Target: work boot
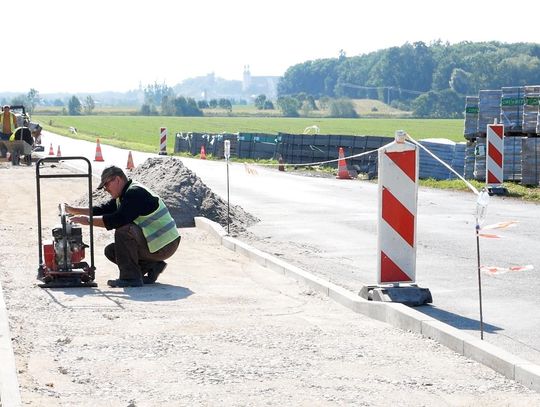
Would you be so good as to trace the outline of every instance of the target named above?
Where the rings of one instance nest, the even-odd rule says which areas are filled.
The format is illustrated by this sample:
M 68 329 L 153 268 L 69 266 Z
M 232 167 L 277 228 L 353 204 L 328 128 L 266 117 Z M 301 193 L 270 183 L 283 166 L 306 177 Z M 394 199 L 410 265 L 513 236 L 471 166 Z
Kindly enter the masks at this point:
M 143 280 L 144 284 L 154 284 L 158 277 L 164 270 L 167 266 L 167 263 L 163 261 L 158 261 L 160 262 L 155 263 L 150 270 L 149 270 L 147 275 L 143 276 Z
M 143 282 L 142 279 L 118 279 L 114 280 L 108 280 L 107 283 L 110 287 L 139 287 L 143 286 Z

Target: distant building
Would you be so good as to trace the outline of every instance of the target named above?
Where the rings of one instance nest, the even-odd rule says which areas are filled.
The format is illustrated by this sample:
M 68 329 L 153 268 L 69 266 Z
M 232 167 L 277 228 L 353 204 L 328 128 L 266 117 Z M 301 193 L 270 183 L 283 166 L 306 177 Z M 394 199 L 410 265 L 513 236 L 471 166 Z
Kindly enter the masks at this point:
M 265 94 L 269 99 L 277 99 L 277 87 L 280 77 L 278 76 L 252 76 L 249 67 L 249 65 L 245 65 L 243 74 L 242 91 L 246 96 L 252 97 L 256 97 L 261 94 Z
M 247 65 L 244 68 L 242 81 L 238 80 L 227 80 L 222 78 L 216 77 L 214 73 L 210 73 L 204 76 L 187 79 L 173 87 L 175 94 L 194 98 L 197 100 L 204 99 L 204 100 L 224 98 L 251 101 L 261 94 L 265 94 L 268 99 L 277 99 L 277 85 L 280 77 L 276 76 L 252 76 Z

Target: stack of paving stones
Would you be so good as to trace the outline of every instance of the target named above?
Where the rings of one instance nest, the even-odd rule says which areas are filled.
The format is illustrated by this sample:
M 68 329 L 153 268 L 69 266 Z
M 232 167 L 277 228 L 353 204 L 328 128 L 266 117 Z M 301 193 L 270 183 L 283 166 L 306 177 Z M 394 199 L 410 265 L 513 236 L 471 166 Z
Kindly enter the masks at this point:
M 465 148 L 464 157 L 464 176 L 469 179 L 473 178 L 480 181 L 484 181 L 486 176 L 486 133 L 488 124 L 500 123 L 504 125 L 505 134 L 504 145 L 504 181 L 520 181 L 525 185 L 538 185 L 540 177 L 540 144 L 538 140 L 540 135 L 540 85 L 504 87 L 499 90 L 480 90 L 478 96 L 478 117 L 476 130 L 472 124 L 476 101 L 474 96 L 466 96 L 464 138 L 468 141 Z
M 478 132 L 481 134 L 486 134 L 488 124 L 493 124 L 500 121 L 501 111 L 501 104 L 502 90 L 479 90 L 479 102 L 478 125 Z
M 439 162 L 432 157 L 422 149 L 420 149 L 419 162 L 419 178 L 424 179 L 432 178 L 438 180 L 445 180 L 450 178 L 451 172 Z M 456 143 L 452 141 L 444 139 L 425 139 L 418 142 L 425 147 L 436 156 L 447 164 L 451 166 L 454 157 L 455 145 Z
M 465 147 L 464 168 L 464 172 L 463 176 L 467 179 L 473 179 L 474 177 L 475 159 L 475 155 L 476 141 L 467 141 Z
M 462 176 L 464 176 L 465 160 L 467 144 L 468 143 L 462 142 L 455 144 L 454 154 L 452 161 L 451 166 L 456 172 Z M 451 173 L 450 176 L 451 179 L 457 178 L 456 174 Z
M 522 137 L 504 137 L 504 154 L 503 177 L 505 181 L 521 181 L 522 175 Z
M 540 90 L 540 86 L 536 85 L 537 86 L 524 86 L 524 105 L 523 110 L 522 129 L 523 133 L 530 134 L 539 134 L 539 125 L 538 120 L 539 112 Z
M 534 186 L 538 186 L 539 182 L 540 164 L 540 138 L 536 137 L 528 137 L 526 138 L 522 138 L 522 184 Z
M 485 181 L 486 169 L 486 137 L 476 138 L 474 170 L 473 174 L 475 180 L 481 181 Z
M 501 93 L 500 114 L 500 118 L 499 122 L 505 126 L 505 134 L 514 133 L 521 133 L 522 129 L 524 98 L 524 86 L 515 86 L 513 87 L 502 87 Z
M 465 113 L 464 134 L 464 138 L 468 140 L 473 140 L 476 138 L 478 131 L 478 125 L 479 103 L 479 97 L 475 96 L 466 96 Z

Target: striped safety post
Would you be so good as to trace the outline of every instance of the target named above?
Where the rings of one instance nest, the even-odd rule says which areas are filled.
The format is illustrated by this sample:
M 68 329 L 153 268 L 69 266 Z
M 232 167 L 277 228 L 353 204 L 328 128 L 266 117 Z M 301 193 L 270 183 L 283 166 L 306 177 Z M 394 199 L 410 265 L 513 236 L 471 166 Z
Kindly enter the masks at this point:
M 165 127 L 161 127 L 160 130 L 160 148 L 159 155 L 167 155 L 167 150 L 166 152 L 167 144 L 167 128 Z
M 379 205 L 378 228 L 378 284 L 415 283 L 416 253 L 416 218 L 417 210 L 419 155 L 417 145 L 405 141 L 406 133 L 402 131 L 397 131 L 395 141 L 379 149 L 378 157 L 379 167 Z
M 487 124 L 486 141 L 486 187 L 490 190 L 494 188 L 501 188 L 504 180 L 503 178 L 504 158 L 504 124 Z

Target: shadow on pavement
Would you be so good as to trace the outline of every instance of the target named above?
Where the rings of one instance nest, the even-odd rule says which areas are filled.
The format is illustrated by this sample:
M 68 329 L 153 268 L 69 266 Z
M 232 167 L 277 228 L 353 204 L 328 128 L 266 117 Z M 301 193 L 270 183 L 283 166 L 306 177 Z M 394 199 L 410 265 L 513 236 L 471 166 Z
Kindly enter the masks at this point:
M 480 331 L 480 323 L 479 319 L 473 319 L 466 317 L 428 305 L 413 308 L 433 318 L 459 329 L 472 330 Z M 484 321 L 483 327 L 485 332 L 492 333 L 502 330 L 500 327 L 488 324 Z
M 52 300 L 63 308 L 100 308 L 107 307 L 124 308 L 118 299 L 137 301 L 151 302 L 156 301 L 173 301 L 185 299 L 195 293 L 188 288 L 167 284 L 156 283 L 151 285 L 146 285 L 142 287 L 128 288 L 113 288 L 107 287 L 103 289 L 97 288 L 51 288 L 43 290 L 52 298 Z M 74 296 L 76 299 L 85 298 L 84 302 L 73 301 Z M 88 301 L 92 299 L 95 301 Z
M 129 299 L 135 301 L 144 301 L 148 302 L 157 301 L 174 301 L 184 299 L 195 293 L 189 288 L 167 284 L 156 283 L 151 285 L 146 285 L 142 287 L 130 288 L 110 288 L 106 291 L 102 291 L 103 295 L 113 298 L 118 298 Z

